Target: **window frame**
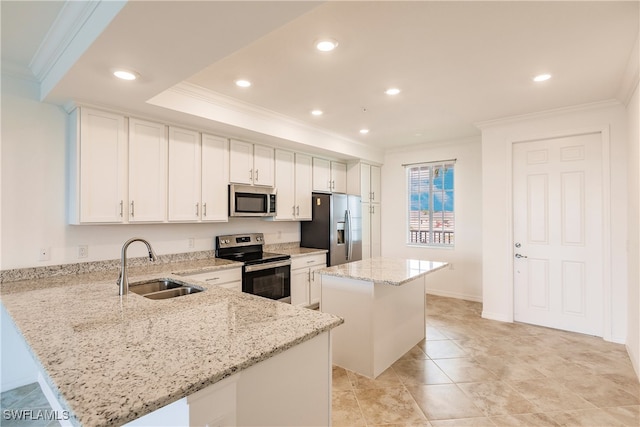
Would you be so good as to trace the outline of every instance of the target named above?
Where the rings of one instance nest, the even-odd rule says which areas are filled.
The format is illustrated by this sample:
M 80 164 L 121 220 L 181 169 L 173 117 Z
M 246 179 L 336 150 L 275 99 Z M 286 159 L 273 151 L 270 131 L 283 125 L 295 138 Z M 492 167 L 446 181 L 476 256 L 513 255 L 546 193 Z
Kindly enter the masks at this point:
M 456 238 L 455 205 L 456 185 L 455 181 L 456 159 L 407 164 L 405 165 L 406 217 L 405 239 L 408 246 L 413 246 L 435 248 L 454 248 Z M 412 205 L 414 201 L 413 194 L 418 194 L 418 201 L 424 194 L 428 194 L 427 229 L 422 229 L 422 219 L 420 213 L 425 210 L 418 209 L 418 230 L 412 230 L 413 214 Z M 429 186 L 427 190 L 423 191 L 419 188 L 418 192 L 412 191 L 413 181 L 412 175 L 418 173 L 418 181 L 426 180 Z M 444 169 L 446 174 L 449 167 L 451 171 L 450 189 L 445 183 L 445 175 L 441 175 L 441 178 L 437 177 L 438 173 L 432 173 L 437 168 Z M 442 207 L 439 211 L 434 210 L 436 194 L 440 194 L 440 203 Z M 426 177 L 421 176 L 425 172 L 414 171 L 421 168 L 429 168 Z M 445 207 L 448 199 L 451 204 L 451 213 L 447 215 L 448 211 Z M 416 231 L 419 237 L 426 233 L 426 239 L 412 237 Z M 438 178 L 442 180 L 440 189 L 436 186 Z M 442 221 L 440 227 L 433 227 L 438 220 Z

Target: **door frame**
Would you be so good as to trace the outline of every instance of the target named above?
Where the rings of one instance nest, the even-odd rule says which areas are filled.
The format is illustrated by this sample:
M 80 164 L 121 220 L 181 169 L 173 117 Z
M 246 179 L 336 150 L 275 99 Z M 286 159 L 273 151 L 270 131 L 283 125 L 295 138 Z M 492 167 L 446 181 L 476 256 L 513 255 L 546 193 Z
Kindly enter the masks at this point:
M 513 244 L 514 240 L 514 232 L 513 227 L 514 223 L 513 184 L 514 175 L 513 154 L 513 148 L 514 144 L 589 134 L 600 134 L 601 138 L 602 193 L 603 243 L 602 251 L 603 257 L 603 268 L 602 272 L 603 288 L 602 302 L 603 306 L 602 317 L 602 338 L 607 341 L 612 341 L 612 310 L 611 303 L 612 299 L 611 276 L 611 195 L 610 132 L 609 126 L 596 126 L 592 127 L 572 128 L 544 133 L 509 137 L 506 146 L 507 154 L 507 175 L 510 179 L 506 180 L 508 214 L 507 228 L 508 226 L 507 252 L 510 256 L 507 275 L 508 281 L 507 291 L 508 300 L 511 301 L 510 312 L 511 321 L 514 321 L 515 302 L 514 297 L 514 258 L 515 252 Z

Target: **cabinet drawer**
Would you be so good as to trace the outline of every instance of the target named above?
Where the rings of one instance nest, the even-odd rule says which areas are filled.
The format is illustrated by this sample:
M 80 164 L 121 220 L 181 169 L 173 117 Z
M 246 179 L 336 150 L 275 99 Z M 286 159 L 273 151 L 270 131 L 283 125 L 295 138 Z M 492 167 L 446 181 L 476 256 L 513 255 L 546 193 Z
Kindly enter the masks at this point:
M 193 279 L 205 282 L 209 284 L 218 285 L 231 282 L 241 282 L 242 278 L 242 268 L 233 268 L 231 269 L 217 270 L 205 272 L 184 275 L 180 275 L 186 279 Z
M 320 265 L 324 265 L 326 262 L 326 254 L 321 254 L 315 255 L 296 257 L 292 258 L 292 263 L 291 268 L 292 270 L 309 267 Z

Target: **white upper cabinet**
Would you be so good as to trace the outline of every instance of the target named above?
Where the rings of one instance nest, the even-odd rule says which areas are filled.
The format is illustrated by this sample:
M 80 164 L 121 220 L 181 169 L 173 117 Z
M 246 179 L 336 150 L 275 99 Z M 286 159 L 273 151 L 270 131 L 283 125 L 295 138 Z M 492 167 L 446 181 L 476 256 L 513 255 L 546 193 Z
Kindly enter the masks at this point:
M 194 131 L 170 127 L 169 132 L 169 191 L 168 208 L 169 222 L 228 221 L 227 197 L 228 167 L 227 140 Z
M 347 165 L 344 163 L 331 161 L 313 157 L 313 191 L 324 192 L 346 193 L 347 189 Z
M 254 145 L 254 158 L 253 183 L 254 185 L 269 186 L 274 187 L 274 169 L 275 165 L 274 158 L 274 148 L 258 145 Z
M 125 222 L 127 218 L 127 143 L 126 118 L 121 115 L 94 110 L 89 108 L 79 107 L 70 114 L 70 129 L 76 129 L 69 137 L 70 192 L 69 222 L 73 224 L 108 223 L 118 223 Z
M 295 216 L 295 153 L 282 150 L 275 150 L 275 186 L 277 191 L 276 198 L 276 213 L 275 220 L 294 220 Z
M 164 222 L 167 218 L 167 175 L 168 167 L 167 162 L 168 148 L 167 127 L 162 124 L 131 118 L 129 122 L 129 222 Z
M 360 196 L 362 202 L 380 203 L 381 189 L 381 167 L 358 162 L 349 164 L 347 173 L 348 193 Z
M 277 190 L 277 209 L 275 220 L 311 220 L 311 203 L 312 183 L 311 156 L 291 152 L 283 150 L 276 150 L 275 155 L 275 186 Z
M 200 220 L 201 178 L 201 147 L 200 134 L 194 131 L 171 127 L 169 127 L 169 164 L 168 175 L 169 179 L 168 210 L 168 221 L 196 221 Z
M 229 158 L 228 143 L 227 139 L 222 138 L 202 133 L 202 176 L 201 221 L 228 221 L 228 206 Z
M 230 169 L 229 178 L 230 182 L 239 184 L 269 186 L 274 186 L 274 148 L 233 140 L 230 143 Z
M 312 220 L 312 157 L 307 155 L 296 153 L 295 158 L 295 219 L 300 220 Z

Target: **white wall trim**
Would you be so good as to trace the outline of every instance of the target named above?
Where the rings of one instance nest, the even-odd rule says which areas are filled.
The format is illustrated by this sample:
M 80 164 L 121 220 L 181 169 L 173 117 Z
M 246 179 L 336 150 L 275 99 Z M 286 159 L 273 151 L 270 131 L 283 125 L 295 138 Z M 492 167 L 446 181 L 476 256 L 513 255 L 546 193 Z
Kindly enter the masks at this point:
M 621 102 L 615 99 L 608 100 L 568 107 L 553 109 L 532 113 L 485 121 L 474 123 L 474 125 L 482 130 L 497 126 L 502 126 L 521 122 L 554 117 L 565 114 L 608 108 L 621 105 Z
M 182 82 L 147 100 L 147 103 L 193 115 L 207 119 L 265 134 L 306 145 L 311 145 L 380 164 L 383 164 L 384 154 L 381 149 L 375 149 L 360 142 L 307 124 L 267 109 L 261 108 L 215 92 L 194 84 L 186 82 Z
M 624 74 L 621 80 L 617 94 L 617 98 L 621 100 L 626 107 L 628 105 L 640 81 L 640 34 L 631 51 Z
M 432 295 L 445 297 L 458 299 L 476 302 L 482 302 L 482 296 L 467 294 L 456 292 L 452 292 L 444 290 L 435 289 L 431 289 L 427 288 L 425 293 L 428 295 Z
M 485 319 L 498 321 L 510 323 L 513 323 L 513 319 L 500 313 L 494 313 L 488 312 L 483 310 L 481 316 L 481 317 Z

